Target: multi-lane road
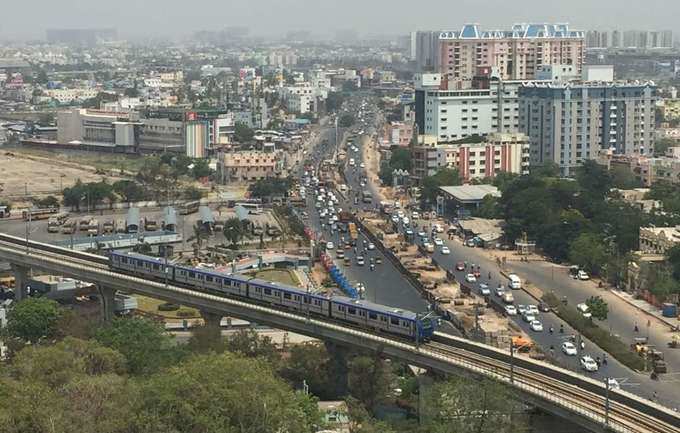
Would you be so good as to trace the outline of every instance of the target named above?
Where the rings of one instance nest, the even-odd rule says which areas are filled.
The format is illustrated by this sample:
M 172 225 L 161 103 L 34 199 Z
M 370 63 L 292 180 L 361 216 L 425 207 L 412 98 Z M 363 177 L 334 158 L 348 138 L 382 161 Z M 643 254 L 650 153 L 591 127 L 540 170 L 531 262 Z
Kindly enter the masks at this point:
M 662 376 L 660 380 L 652 380 L 647 373 L 639 373 L 631 370 L 608 355 L 606 364 L 594 373 L 585 373 L 581 368 L 579 360 L 582 354 L 603 358 L 603 350 L 587 339 L 583 339 L 585 347 L 577 356 L 568 356 L 561 352 L 561 344 L 573 335 L 578 337 L 577 332 L 553 313 L 540 313 L 538 318 L 544 326 L 543 332 L 534 332 L 519 315 L 510 318 L 516 325 L 533 338 L 535 342 L 561 366 L 598 379 L 615 378 L 624 389 L 674 408 L 680 407 L 680 377 L 672 374 Z M 352 260 L 351 266 L 344 266 L 341 260 L 335 260 L 350 281 L 363 283 L 366 289 L 365 297 L 372 301 L 414 311 L 424 311 L 428 306 L 418 292 L 383 255 L 378 248 L 369 251 L 362 246 L 370 241 L 360 233 L 357 254 L 353 249 L 344 251 Z M 345 175 L 349 189 L 346 197 L 340 196 L 342 209 L 355 210 L 360 207 L 374 208 L 377 204 L 377 188 L 364 168 L 358 166 L 363 162 L 361 147 L 370 145 L 370 139 L 355 139 L 354 144 L 361 149 L 357 153 L 347 148 L 348 158 L 353 157 L 357 163 L 354 167 L 344 166 Z M 482 264 L 481 277 L 474 287 L 479 292 L 479 283 L 486 283 L 492 289 L 501 284 L 507 287 L 507 280 L 481 251 L 464 246 L 460 240 L 454 239 L 449 240 L 445 233 L 440 235 L 452 253 L 445 256 L 438 246 L 432 258 L 444 269 L 455 270 L 455 264 L 459 261 Z M 342 237 L 347 238 L 347 233 L 331 233 L 327 224 L 323 228 L 313 207 L 313 200 L 310 195 L 309 225 L 325 239 L 331 241 L 337 246 Z M 536 300 L 522 290 L 514 290 L 515 305 L 537 304 Z M 354 205 L 354 195 L 364 190 L 373 191 L 374 203 Z M 317 163 L 336 148 L 333 140 L 329 140 L 328 147 L 316 153 Z M 372 271 L 368 264 L 371 257 L 383 259 Z M 357 266 L 355 258 L 358 254 L 366 257 L 366 266 Z M 466 272 L 456 272 L 456 279 L 463 280 Z M 492 294 L 490 302 L 502 303 L 501 299 Z M 430 222 L 420 220 L 415 228 L 420 228 Z M 327 132 L 334 137 L 334 129 Z M 554 333 L 548 332 L 552 326 Z

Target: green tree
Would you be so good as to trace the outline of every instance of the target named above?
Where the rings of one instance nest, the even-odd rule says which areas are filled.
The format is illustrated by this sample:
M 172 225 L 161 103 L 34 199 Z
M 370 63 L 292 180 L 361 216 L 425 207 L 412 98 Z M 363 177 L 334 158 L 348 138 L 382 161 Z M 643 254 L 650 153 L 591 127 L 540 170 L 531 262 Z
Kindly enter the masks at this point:
M 203 196 L 203 192 L 198 188 L 193 186 L 189 186 L 184 189 L 183 193 L 183 197 L 187 200 L 195 201 L 196 200 L 200 200 Z
M 481 218 L 492 219 L 500 218 L 501 216 L 499 206 L 499 202 L 498 198 L 493 196 L 489 194 L 484 197 L 479 207 L 476 212 L 476 215 Z
M 266 199 L 277 196 L 286 196 L 292 185 L 292 180 L 289 178 L 284 179 L 272 178 L 265 178 L 250 184 L 249 186 L 250 196 L 257 198 Z
M 569 258 L 572 263 L 580 266 L 592 274 L 598 274 L 603 263 L 605 263 L 607 256 L 606 251 L 601 238 L 595 234 L 589 233 L 583 233 L 575 239 L 570 248 L 569 254 Z
M 680 294 L 680 283 L 675 279 L 667 275 L 662 275 L 652 283 L 650 287 L 650 292 L 659 300 L 663 302 L 671 296 L 675 294 Z
M 139 429 L 143 431 L 210 432 L 236 432 L 247 433 L 270 432 L 312 432 L 320 418 L 318 412 L 310 413 L 309 397 L 295 393 L 281 380 L 275 377 L 266 362 L 225 353 L 220 355 L 207 355 L 197 356 L 178 366 L 171 368 L 167 373 L 155 376 L 143 385 L 139 407 L 141 415 Z
M 39 208 L 57 208 L 61 205 L 60 204 L 59 200 L 55 197 L 51 195 L 41 199 L 34 199 L 33 201 L 35 205 Z
M 342 85 L 342 88 L 343 92 L 352 92 L 358 90 L 358 88 L 355 82 L 350 80 L 345 80 Z
M 605 166 L 599 164 L 594 160 L 586 160 L 576 171 L 576 179 L 581 188 L 582 192 L 597 198 L 603 198 L 607 196 L 613 185 L 612 177 Z
M 353 115 L 349 113 L 344 113 L 338 120 L 338 125 L 339 127 L 348 128 L 352 126 L 355 122 L 355 119 Z
M 193 168 L 191 169 L 192 173 L 192 176 L 196 179 L 206 178 L 212 175 L 213 171 L 210 167 L 208 159 L 195 159 L 193 163 Z
M 389 391 L 392 378 L 389 366 L 384 360 L 378 357 L 361 356 L 357 356 L 349 362 L 349 390 L 352 396 L 356 398 L 364 404 L 367 408 L 372 409 L 386 398 Z
M 460 379 L 451 380 L 434 384 L 423 397 L 424 401 L 421 416 L 424 431 L 435 433 L 512 433 L 526 430 L 528 426 L 523 403 L 516 400 L 511 390 L 499 383 L 487 380 L 479 381 Z
M 28 298 L 19 302 L 9 311 L 7 325 L 7 330 L 8 336 L 32 343 L 36 343 L 43 339 L 49 339 L 55 335 L 61 312 L 59 305 L 55 301 L 45 298 Z
M 678 141 L 668 138 L 663 138 L 655 140 L 654 147 L 654 156 L 663 156 L 666 152 L 669 147 L 678 146 Z
M 246 229 L 244 223 L 240 221 L 236 216 L 225 221 L 224 226 L 223 232 L 226 239 L 231 242 L 232 245 L 237 245 L 242 240 L 245 235 Z
M 666 252 L 666 257 L 669 265 L 671 269 L 673 278 L 680 281 L 680 245 L 675 245 Z
M 262 358 L 274 364 L 278 364 L 280 357 L 278 350 L 270 337 L 266 336 L 260 336 L 254 329 L 243 329 L 231 335 L 227 340 L 227 349 L 232 352 L 239 353 L 250 358 Z
M 140 185 L 137 181 L 131 180 L 119 180 L 112 184 L 113 191 L 117 194 L 122 198 L 124 202 L 135 202 L 144 200 L 148 197 L 147 190 Z
M 326 100 L 326 110 L 329 112 L 334 112 L 338 111 L 341 107 L 345 99 L 341 92 L 329 92 L 328 96 Z
M 234 136 L 235 140 L 239 143 L 248 143 L 253 140 L 254 134 L 254 130 L 249 127 L 243 122 L 236 122 Z
M 323 344 L 315 344 L 294 345 L 290 350 L 290 354 L 283 367 L 281 373 L 282 377 L 289 381 L 294 387 L 299 388 L 304 381 L 309 387 L 309 391 L 323 400 L 332 400 L 339 397 L 333 392 L 332 385 L 329 380 L 331 372 L 329 356 Z
M 396 148 L 392 150 L 389 162 L 390 167 L 393 169 L 398 169 L 410 171 L 412 167 L 411 153 L 409 149 L 401 148 Z
M 462 184 L 458 169 L 453 169 L 445 168 L 439 170 L 435 175 L 424 178 L 422 182 L 423 189 L 422 192 L 422 199 L 429 203 L 434 203 L 439 192 L 439 187 L 444 186 L 453 186 Z
M 129 370 L 132 374 L 141 375 L 154 373 L 174 363 L 183 356 L 182 350 L 173 343 L 171 336 L 167 334 L 161 324 L 147 319 L 139 318 L 117 318 L 95 331 L 95 339 L 105 346 L 115 349 L 124 355 L 127 360 Z
M 559 165 L 553 162 L 545 162 L 547 163 L 532 165 L 530 171 L 531 175 L 534 176 L 544 178 L 549 177 L 554 178 L 559 177 L 560 173 Z
M 600 296 L 592 296 L 585 301 L 593 317 L 599 320 L 606 320 L 609 312 L 608 305 Z

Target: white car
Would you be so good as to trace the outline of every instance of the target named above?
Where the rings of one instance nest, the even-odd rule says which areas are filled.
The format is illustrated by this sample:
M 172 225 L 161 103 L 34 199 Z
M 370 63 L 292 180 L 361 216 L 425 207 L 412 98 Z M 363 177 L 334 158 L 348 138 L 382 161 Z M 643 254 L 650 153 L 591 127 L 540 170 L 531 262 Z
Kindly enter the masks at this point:
M 583 281 L 588 280 L 590 279 L 589 274 L 582 270 L 579 270 L 577 275 L 578 279 Z
M 450 250 L 447 246 L 442 246 L 441 249 L 441 254 L 445 255 L 449 255 L 451 251 Z
M 535 305 L 527 305 L 527 311 L 535 316 L 538 316 L 539 314 L 539 310 L 537 306 Z
M 442 246 L 444 244 L 443 240 L 439 238 L 435 238 L 434 240 L 434 244 L 438 246 Z
M 536 320 L 535 316 L 525 311 L 522 315 L 523 320 L 527 323 L 531 323 L 535 320 Z
M 365 168 L 365 164 L 364 163 L 360 163 L 359 167 L 361 168 Z
M 608 378 L 607 380 L 609 387 L 610 390 L 616 390 L 620 389 L 620 385 L 618 381 L 616 379 L 612 378 Z
M 586 356 L 581 357 L 580 362 L 581 367 L 586 371 L 589 372 L 594 372 L 598 371 L 598 366 L 595 360 L 590 356 L 588 355 L 584 355 Z
M 420 217 L 418 212 L 414 211 L 413 211 L 411 215 L 412 219 L 416 220 Z
M 527 311 L 527 309 L 526 305 L 522 304 L 518 304 L 517 307 L 519 314 L 522 315 Z
M 410 223 L 410 221 L 408 217 L 404 216 L 402 219 L 402 223 L 405 225 L 409 225 Z
M 470 283 L 473 283 L 477 281 L 475 276 L 472 274 L 467 274 L 465 278 L 466 281 Z
M 416 234 L 420 237 L 423 238 L 427 238 L 427 234 L 423 231 L 420 231 Z
M 326 247 L 327 250 L 331 250 L 335 249 L 335 247 L 333 243 L 334 242 L 327 242 Z
M 489 296 L 491 295 L 491 291 L 487 283 L 481 283 L 479 284 L 480 292 L 483 296 Z
M 391 219 L 394 223 L 398 223 L 399 221 L 399 216 L 397 215 L 393 215 L 391 218 Z
M 513 316 L 517 315 L 517 310 L 515 306 L 513 305 L 506 305 L 505 308 L 506 315 Z
M 577 310 L 581 313 L 584 318 L 591 318 L 592 316 L 591 311 L 590 313 L 589 308 L 585 303 L 581 303 L 576 306 Z
M 567 341 L 562 344 L 561 349 L 564 354 L 568 356 L 576 356 L 578 352 L 576 346 L 571 342 Z
M 543 326 L 541 322 L 537 320 L 533 320 L 530 324 L 530 327 L 533 331 L 538 332 L 542 332 L 543 330 Z
M 375 245 L 372 243 L 368 243 L 367 249 L 369 250 L 373 250 L 375 249 Z

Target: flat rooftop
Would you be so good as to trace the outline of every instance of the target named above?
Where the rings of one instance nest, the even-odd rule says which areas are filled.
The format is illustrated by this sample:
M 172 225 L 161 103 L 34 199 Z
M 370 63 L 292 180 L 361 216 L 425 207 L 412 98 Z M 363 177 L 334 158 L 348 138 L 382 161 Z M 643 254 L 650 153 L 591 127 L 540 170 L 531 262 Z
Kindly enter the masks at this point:
M 487 195 L 491 195 L 495 197 L 501 197 L 501 194 L 497 187 L 490 185 L 464 185 L 460 186 L 443 186 L 439 188 L 444 194 L 462 203 L 474 203 L 479 202 Z

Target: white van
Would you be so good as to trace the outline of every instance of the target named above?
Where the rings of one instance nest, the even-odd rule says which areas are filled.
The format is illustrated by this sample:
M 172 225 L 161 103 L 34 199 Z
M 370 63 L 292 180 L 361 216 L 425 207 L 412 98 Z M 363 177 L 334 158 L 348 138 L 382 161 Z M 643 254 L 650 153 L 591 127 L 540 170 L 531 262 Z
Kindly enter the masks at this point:
M 508 277 L 510 281 L 508 285 L 512 289 L 513 289 L 517 290 L 522 288 L 522 285 L 521 280 L 518 276 L 514 274 L 510 274 Z
M 355 160 L 352 158 L 350 158 L 349 163 L 350 166 L 355 166 Z

